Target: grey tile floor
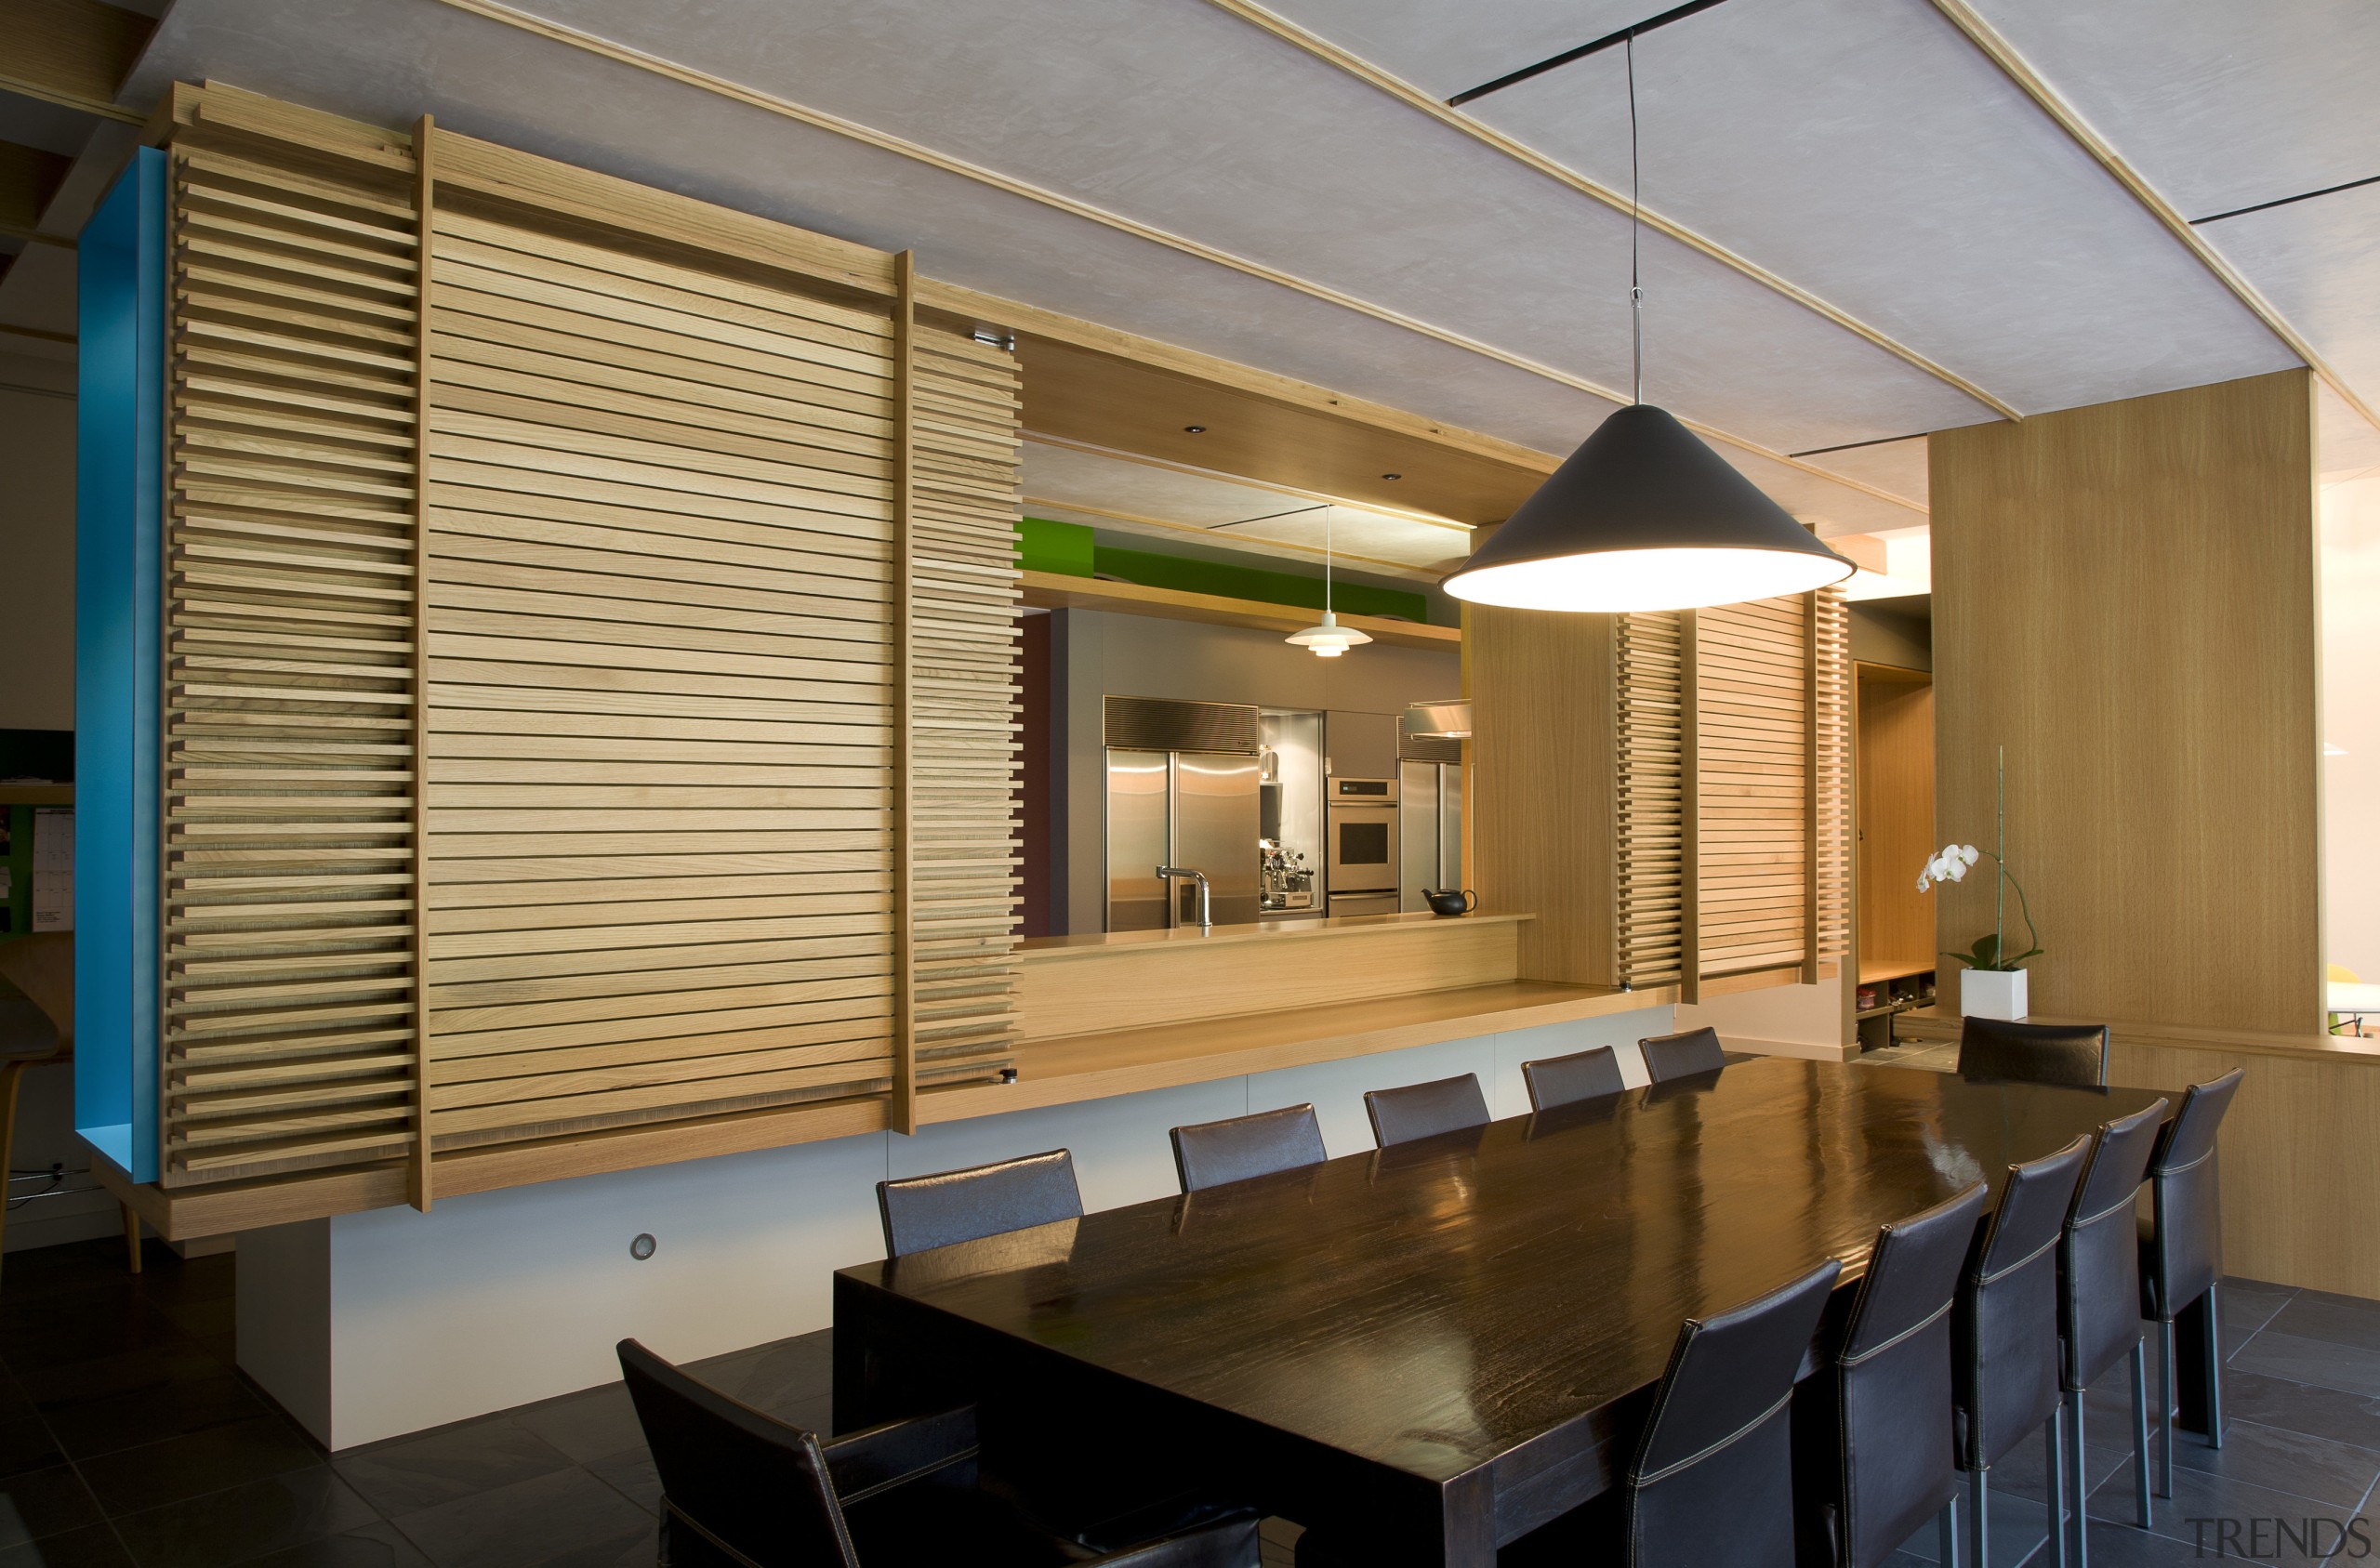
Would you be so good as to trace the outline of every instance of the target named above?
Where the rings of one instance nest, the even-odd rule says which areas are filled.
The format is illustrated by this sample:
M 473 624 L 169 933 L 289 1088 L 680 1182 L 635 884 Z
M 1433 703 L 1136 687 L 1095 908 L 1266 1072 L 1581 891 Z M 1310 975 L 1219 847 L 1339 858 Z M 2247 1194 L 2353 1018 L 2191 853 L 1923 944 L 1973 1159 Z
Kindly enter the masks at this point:
M 233 1368 L 231 1257 L 183 1261 L 153 1245 L 143 1275 L 125 1273 L 119 1244 L 96 1242 L 10 1255 L 0 1281 L 0 1568 L 624 1568 L 654 1562 L 657 1482 L 624 1392 L 617 1384 L 328 1456 Z M 2323 1546 L 2351 1522 L 2361 1532 L 2334 1561 L 2380 1557 L 2380 1303 L 2236 1280 L 2228 1286 L 2225 1332 L 2229 1441 L 2219 1452 L 2192 1438 L 2176 1443 L 2176 1496 L 2158 1501 L 2151 1533 L 2132 1528 L 2128 1390 L 2122 1379 L 2092 1393 L 2087 1417 L 2093 1561 L 2103 1568 L 2220 1561 L 2285 1563 L 2325 1560 L 2282 1535 L 2320 1520 Z M 829 1425 L 830 1337 L 822 1332 L 698 1363 L 699 1374 L 749 1403 L 809 1428 Z M 2043 1454 L 2036 1439 L 1998 1470 L 1993 1568 L 2041 1561 Z M 1918 1568 L 1934 1558 L 1930 1529 L 1893 1558 L 1890 1568 Z M 1287 1564 L 1294 1525 L 1268 1527 L 1267 1563 Z M 2218 1530 L 2237 1520 L 2228 1548 Z

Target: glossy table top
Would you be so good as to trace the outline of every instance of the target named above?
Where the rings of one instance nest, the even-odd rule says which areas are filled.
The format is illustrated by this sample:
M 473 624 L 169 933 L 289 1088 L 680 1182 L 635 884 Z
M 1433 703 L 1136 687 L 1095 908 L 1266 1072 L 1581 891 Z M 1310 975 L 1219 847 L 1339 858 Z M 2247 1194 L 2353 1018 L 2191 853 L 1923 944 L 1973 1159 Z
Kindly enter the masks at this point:
M 2007 1165 L 2035 1158 L 2158 1097 L 2149 1091 L 1970 1083 L 1933 1072 L 1763 1059 L 1732 1064 L 1725 1073 L 1189 1195 L 1092 1214 L 1082 1219 L 843 1271 L 853 1281 L 1408 1475 L 1444 1482 L 1557 1430 L 1561 1447 L 1609 1439 L 1616 1404 L 1658 1380 L 1683 1319 L 1740 1303 L 1834 1255 L 1856 1278 L 1880 1224 L 1930 1206 L 1980 1177 L 1998 1188 Z

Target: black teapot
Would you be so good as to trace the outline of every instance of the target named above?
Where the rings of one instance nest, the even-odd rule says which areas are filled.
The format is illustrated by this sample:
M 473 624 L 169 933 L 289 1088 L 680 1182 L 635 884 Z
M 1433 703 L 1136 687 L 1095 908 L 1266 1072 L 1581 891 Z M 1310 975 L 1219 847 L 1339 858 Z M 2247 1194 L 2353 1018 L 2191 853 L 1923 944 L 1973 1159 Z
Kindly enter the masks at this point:
M 1470 890 L 1447 889 L 1435 891 L 1425 889 L 1420 891 L 1435 915 L 1445 916 L 1457 916 L 1466 914 L 1476 907 L 1476 893 Z

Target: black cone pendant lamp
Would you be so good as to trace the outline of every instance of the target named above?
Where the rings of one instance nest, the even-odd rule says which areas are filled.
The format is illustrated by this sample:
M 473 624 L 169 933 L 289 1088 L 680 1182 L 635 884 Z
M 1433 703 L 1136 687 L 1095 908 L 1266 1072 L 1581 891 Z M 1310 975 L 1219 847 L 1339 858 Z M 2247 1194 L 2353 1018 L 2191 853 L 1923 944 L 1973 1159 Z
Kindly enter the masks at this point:
M 1642 290 L 1635 278 L 1635 216 L 1632 209 L 1632 310 L 1634 321 L 1636 402 L 1612 414 L 1443 586 L 1457 599 L 1484 604 L 1569 612 L 1614 612 L 1686 609 L 1805 592 L 1851 576 L 1856 563 L 1833 552 L 1670 414 L 1642 402 Z M 1632 37 L 1628 40 L 1633 209 L 1634 204 L 1635 117 Z

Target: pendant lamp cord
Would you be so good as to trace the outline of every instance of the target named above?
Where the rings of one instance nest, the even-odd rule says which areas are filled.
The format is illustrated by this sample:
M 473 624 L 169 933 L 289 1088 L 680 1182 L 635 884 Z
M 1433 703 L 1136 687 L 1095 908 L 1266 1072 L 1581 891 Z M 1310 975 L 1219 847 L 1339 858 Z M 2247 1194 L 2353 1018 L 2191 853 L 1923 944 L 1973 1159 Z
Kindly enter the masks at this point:
M 1326 504 L 1323 507 L 1325 511 L 1326 543 L 1325 576 L 1326 589 L 1325 615 L 1327 619 L 1332 612 L 1331 564 L 1332 556 L 1331 533 L 1332 517 L 1335 508 Z
M 1633 32 L 1624 41 L 1627 78 L 1631 165 L 1631 281 L 1633 355 L 1633 395 L 1634 403 L 1642 404 L 1643 335 L 1642 330 L 1642 292 L 1638 256 L 1640 229 L 1637 110 L 1633 59 Z

